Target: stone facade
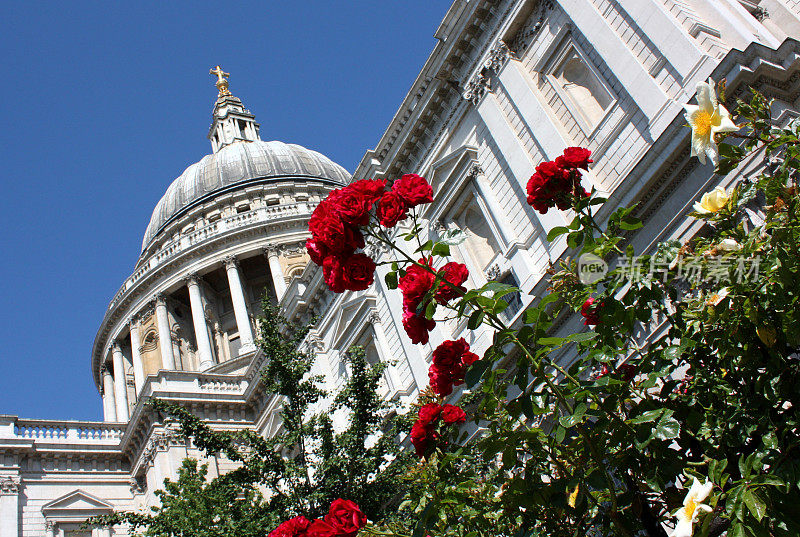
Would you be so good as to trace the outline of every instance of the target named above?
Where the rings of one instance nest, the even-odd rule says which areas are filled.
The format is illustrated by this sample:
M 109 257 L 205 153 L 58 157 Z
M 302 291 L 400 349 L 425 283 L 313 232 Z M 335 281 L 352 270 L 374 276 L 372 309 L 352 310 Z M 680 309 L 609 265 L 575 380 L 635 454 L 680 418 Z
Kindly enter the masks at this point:
M 712 176 L 712 169 L 688 158 L 690 136 L 681 112 L 700 80 L 727 78 L 729 106 L 752 85 L 776 100 L 774 114 L 782 123 L 795 119 L 800 87 L 800 29 L 800 7 L 793 0 L 455 0 L 436 33 L 437 44 L 376 148 L 367 152 L 352 177 L 358 179 L 417 172 L 432 181 L 436 199 L 422 213 L 431 236 L 456 227 L 467 233 L 467 240 L 452 253 L 470 269 L 471 286 L 494 280 L 518 285 L 523 291 L 511 304 L 509 321 L 545 290 L 544 271 L 568 250 L 563 240 L 547 242 L 547 231 L 566 222 L 561 213 L 536 214 L 525 202 L 525 184 L 535 165 L 574 144 L 592 148 L 595 162 L 586 180 L 610 198 L 600 215 L 636 201 L 645 227 L 629 239 L 639 251 L 668 238 L 685 239 L 698 231 L 699 223 L 683 217 L 698 194 L 718 184 L 726 186 L 760 168 L 757 158 L 725 177 Z M 364 345 L 370 360 L 392 361 L 381 387 L 384 396 L 408 404 L 426 384 L 430 353 L 442 340 L 464 336 L 478 353 L 489 345 L 489 333 L 468 331 L 464 323 L 438 323 L 428 345 L 412 345 L 401 328 L 401 294 L 386 289 L 380 269 L 373 287 L 363 292 L 330 293 L 303 249 L 308 217 L 327 192 L 352 179 L 348 173 L 318 153 L 286 143 L 261 141 L 255 116 L 221 82 L 209 136 L 214 153 L 188 168 L 170 187 L 154 211 L 136 267 L 109 305 L 93 346 L 92 371 L 104 405 L 105 422 L 44 421 L 0 415 L 0 536 L 128 535 L 126 527 L 79 530 L 81 519 L 115 509 L 141 509 L 153 504 L 164 478 L 173 478 L 183 458 L 198 455 L 168 424 L 161 423 L 142 403 L 154 396 L 179 402 L 220 429 L 250 427 L 269 437 L 279 428 L 279 402 L 264 391 L 258 375 L 265 358 L 254 346 L 258 307 L 264 287 L 276 295 L 285 316 L 301 321 L 320 316 L 306 343 L 319 353 L 314 373 L 323 374 L 331 391 L 341 386 L 347 373 L 341 353 L 354 343 Z M 225 459 L 209 461 L 212 476 L 230 469 Z M 579 329 L 579 319 L 562 321 L 560 331 Z

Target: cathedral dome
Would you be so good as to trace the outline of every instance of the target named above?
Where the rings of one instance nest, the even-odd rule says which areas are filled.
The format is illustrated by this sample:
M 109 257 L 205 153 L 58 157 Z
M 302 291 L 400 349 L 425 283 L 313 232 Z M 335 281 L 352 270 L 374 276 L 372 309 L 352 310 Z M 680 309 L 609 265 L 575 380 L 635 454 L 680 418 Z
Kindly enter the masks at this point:
M 187 211 L 192 207 L 218 194 L 251 184 L 284 178 L 308 178 L 347 184 L 350 179 L 349 173 L 342 167 L 321 154 L 298 145 L 274 141 L 267 142 L 257 139 L 251 141 L 239 141 L 226 145 L 187 168 L 169 187 L 155 208 L 144 236 L 142 247 L 143 251 L 167 224 Z

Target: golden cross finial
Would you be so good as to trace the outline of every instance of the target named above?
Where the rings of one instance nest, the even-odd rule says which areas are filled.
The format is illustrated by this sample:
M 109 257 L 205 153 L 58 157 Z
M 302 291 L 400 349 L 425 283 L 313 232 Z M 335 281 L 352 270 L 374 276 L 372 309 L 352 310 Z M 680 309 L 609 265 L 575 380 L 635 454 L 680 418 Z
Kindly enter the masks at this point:
M 215 68 L 210 70 L 210 74 L 217 76 L 216 86 L 219 92 L 218 96 L 230 95 L 228 88 L 229 83 L 226 77 L 230 77 L 230 74 L 223 71 L 221 67 L 218 64 Z

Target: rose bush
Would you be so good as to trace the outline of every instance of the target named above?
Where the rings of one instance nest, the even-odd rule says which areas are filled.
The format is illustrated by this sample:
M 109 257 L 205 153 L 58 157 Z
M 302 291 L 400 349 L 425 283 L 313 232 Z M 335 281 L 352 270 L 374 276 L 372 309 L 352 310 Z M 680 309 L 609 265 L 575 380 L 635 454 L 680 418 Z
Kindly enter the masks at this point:
M 797 126 L 773 127 L 768 102 L 759 94 L 735 107 L 744 135 L 732 135 L 733 145 L 719 139 L 733 124 L 724 108 L 703 86 L 699 93 L 700 109 L 691 109 L 695 156 L 711 155 L 720 175 L 729 173 L 747 156 L 758 154 L 778 162 L 755 180 L 703 194 L 691 216 L 707 220 L 706 232 L 681 244 L 667 242 L 639 257 L 625 241 L 642 226 L 634 206 L 604 213 L 605 200 L 582 187 L 582 177 L 593 162 L 588 148 L 570 147 L 553 161 L 539 163 L 527 184 L 527 201 L 536 211 L 571 210 L 574 220 L 547 233 L 551 242 L 565 235 L 568 252 L 550 271 L 549 293 L 532 301 L 513 326 L 503 321 L 509 295 L 521 290 L 495 281 L 469 290 L 467 268 L 450 259 L 450 247 L 462 240 L 448 231 L 437 237 L 420 224 L 418 206 L 433 202 L 432 189 L 421 176 L 407 175 L 395 181 L 367 222 L 356 203 L 345 219 L 319 227 L 324 231 L 358 223 L 355 233 L 391 250 L 386 285 L 403 293 L 403 326 L 413 343 L 427 343 L 440 309 L 452 317 L 468 319 L 468 329 L 489 330 L 494 339 L 481 357 L 471 352 L 464 339 L 445 341 L 434 350 L 429 370 L 430 390 L 425 393 L 408 437 L 422 461 L 404 505 L 408 521 L 379 529 L 368 525 L 361 531 L 376 535 L 650 535 L 793 535 L 800 531 L 800 519 L 791 507 L 799 500 L 800 448 L 797 442 L 800 369 L 800 275 L 797 171 L 800 157 Z M 582 283 L 572 258 L 589 253 L 613 267 L 600 281 Z M 578 313 L 590 331 L 566 334 L 555 324 L 566 312 Z M 741 280 L 742 265 L 757 257 L 763 270 Z M 467 432 L 458 427 L 469 420 L 484 431 L 466 444 Z M 713 108 L 725 118 L 705 130 L 703 115 Z M 633 263 L 664 267 L 660 273 L 624 271 Z M 726 260 L 726 270 L 712 272 L 722 283 L 710 283 L 711 262 Z M 315 235 L 308 249 L 313 258 L 320 259 Z M 689 280 L 682 264 L 690 264 L 697 279 Z M 416 252 L 401 246 L 400 240 L 417 243 Z M 408 217 L 411 228 L 400 230 L 395 226 Z M 461 399 L 460 408 L 449 404 L 445 398 Z M 691 483 L 705 482 L 701 495 Z M 345 288 L 332 278 L 332 290 Z M 342 246 L 325 244 L 330 252 Z

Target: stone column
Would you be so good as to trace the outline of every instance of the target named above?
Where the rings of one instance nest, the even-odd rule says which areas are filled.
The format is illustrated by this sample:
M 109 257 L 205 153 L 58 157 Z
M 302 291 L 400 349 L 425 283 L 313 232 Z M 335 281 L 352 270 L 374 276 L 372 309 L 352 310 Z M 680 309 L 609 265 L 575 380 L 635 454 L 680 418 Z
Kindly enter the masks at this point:
M 214 366 L 212 349 L 204 312 L 201 291 L 196 274 L 192 274 L 186 280 L 190 298 L 191 309 L 199 360 L 199 369 L 202 371 Z
M 282 269 L 278 258 L 279 252 L 277 245 L 271 245 L 264 249 L 268 262 L 276 294 L 277 301 L 281 300 L 285 293 L 287 288 Z
M 156 305 L 155 309 L 156 313 L 158 330 L 159 344 L 162 360 L 162 368 L 168 370 L 175 370 L 175 365 L 171 334 L 166 303 L 166 295 L 159 293 L 156 298 Z
M 103 381 L 103 394 L 104 420 L 107 422 L 117 422 L 114 398 L 114 382 L 111 373 L 104 363 L 101 367 L 101 374 Z
M 239 355 L 255 350 L 252 328 L 250 322 L 245 298 L 238 267 L 238 262 L 235 256 L 225 257 L 224 264 L 227 274 L 235 318 L 241 344 Z
M 18 534 L 19 526 L 19 494 L 20 482 L 18 477 L 14 476 L 0 476 L 0 535 L 5 536 L 14 536 Z
M 514 235 L 505 220 L 505 213 L 500 206 L 491 187 L 483 174 L 483 170 L 479 165 L 475 164 L 469 174 L 480 194 L 494 216 L 505 245 L 508 245 L 514 241 Z
M 130 329 L 131 351 L 133 366 L 135 390 L 138 398 L 145 380 L 143 366 L 140 352 L 141 344 L 139 330 L 139 321 L 138 316 L 133 316 L 130 321 L 129 325 Z
M 112 346 L 113 373 L 114 379 L 114 389 L 117 420 L 121 422 L 127 422 L 129 418 L 127 389 L 123 355 L 120 345 L 115 341 Z

